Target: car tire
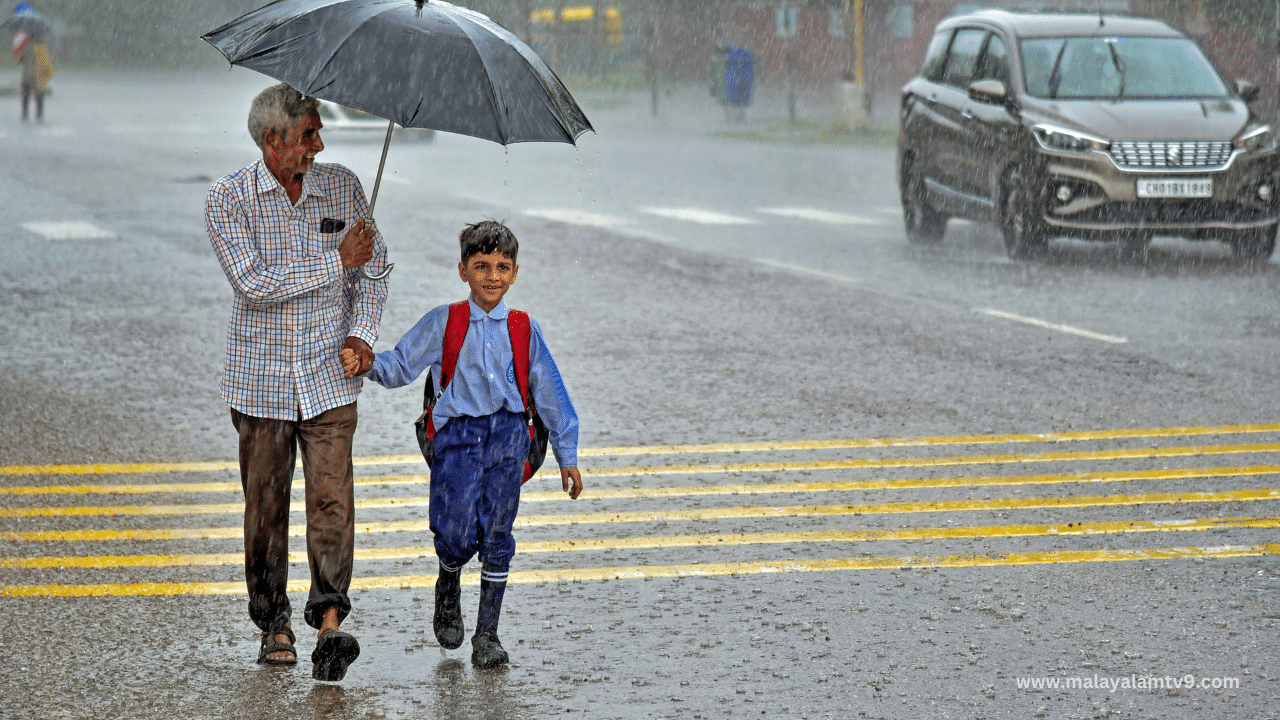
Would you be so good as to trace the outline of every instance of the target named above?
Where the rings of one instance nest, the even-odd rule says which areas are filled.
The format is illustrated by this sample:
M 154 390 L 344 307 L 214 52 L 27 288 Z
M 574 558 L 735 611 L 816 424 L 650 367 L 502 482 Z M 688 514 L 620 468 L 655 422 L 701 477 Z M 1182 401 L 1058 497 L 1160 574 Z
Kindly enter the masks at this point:
M 912 156 L 908 156 L 903 161 L 900 190 L 905 229 L 908 241 L 914 244 L 936 244 L 942 239 L 948 218 L 930 207 L 925 196 L 923 179 Z
M 1261 228 L 1253 228 L 1236 231 L 1228 239 L 1234 257 L 1239 261 L 1248 263 L 1265 262 L 1271 257 L 1276 244 L 1277 224 L 1272 224 Z
M 1014 167 L 1006 173 L 1002 187 L 1000 225 L 1008 257 L 1018 260 L 1031 259 L 1041 256 L 1047 248 L 1048 237 L 1046 228 L 1038 213 L 1032 196 L 1020 168 Z

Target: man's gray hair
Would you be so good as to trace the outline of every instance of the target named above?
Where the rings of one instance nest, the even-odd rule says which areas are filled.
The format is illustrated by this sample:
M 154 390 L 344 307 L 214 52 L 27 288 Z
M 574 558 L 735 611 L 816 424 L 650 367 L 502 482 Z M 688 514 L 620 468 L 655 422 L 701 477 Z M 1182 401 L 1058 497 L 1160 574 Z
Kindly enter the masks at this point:
M 304 96 L 299 92 L 286 84 L 282 83 L 267 88 L 257 95 L 252 103 L 248 120 L 248 130 L 259 150 L 263 149 L 263 133 L 268 130 L 274 130 L 283 140 L 300 118 L 318 110 L 319 104 L 317 99 Z

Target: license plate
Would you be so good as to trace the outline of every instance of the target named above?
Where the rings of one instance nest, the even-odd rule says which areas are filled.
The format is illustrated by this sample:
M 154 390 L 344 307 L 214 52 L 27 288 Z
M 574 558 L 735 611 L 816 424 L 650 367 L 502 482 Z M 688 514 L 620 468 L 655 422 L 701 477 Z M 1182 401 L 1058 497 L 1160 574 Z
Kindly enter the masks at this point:
M 1208 198 L 1213 196 L 1213 182 L 1211 178 L 1169 179 L 1146 179 L 1137 181 L 1137 196 L 1141 198 Z

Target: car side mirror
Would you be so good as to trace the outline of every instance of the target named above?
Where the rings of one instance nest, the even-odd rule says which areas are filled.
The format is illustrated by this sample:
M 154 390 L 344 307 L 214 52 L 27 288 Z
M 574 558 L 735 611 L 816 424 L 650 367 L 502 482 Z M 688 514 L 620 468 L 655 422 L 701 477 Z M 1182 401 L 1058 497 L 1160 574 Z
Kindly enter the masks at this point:
M 968 86 L 968 97 L 975 101 L 995 105 L 1004 104 L 1007 96 L 1007 89 L 1001 81 L 992 79 L 987 79 L 974 82 Z
M 1259 97 L 1260 93 L 1260 88 L 1256 85 L 1248 81 L 1242 80 L 1236 80 L 1235 85 L 1235 90 L 1242 100 L 1247 103 L 1251 103 Z

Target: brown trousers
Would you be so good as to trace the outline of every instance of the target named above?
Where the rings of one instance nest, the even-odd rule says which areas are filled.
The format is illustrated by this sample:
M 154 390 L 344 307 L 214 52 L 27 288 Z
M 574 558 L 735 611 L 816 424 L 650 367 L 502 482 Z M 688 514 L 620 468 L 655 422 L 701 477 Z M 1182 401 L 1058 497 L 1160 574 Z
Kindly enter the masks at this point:
M 326 411 L 308 420 L 286 421 L 253 417 L 231 409 L 232 422 L 239 434 L 239 461 L 246 506 L 244 518 L 245 570 L 251 619 L 264 633 L 282 628 L 292 616 L 287 591 L 289 563 L 288 541 L 291 485 L 300 448 L 305 481 L 306 539 L 312 587 L 303 615 L 308 625 L 319 628 L 327 607 L 337 606 L 340 620 L 351 611 L 348 591 L 352 577 L 354 542 L 354 503 L 352 442 L 357 422 L 356 403 Z

